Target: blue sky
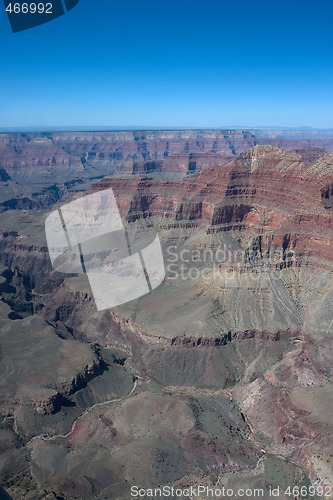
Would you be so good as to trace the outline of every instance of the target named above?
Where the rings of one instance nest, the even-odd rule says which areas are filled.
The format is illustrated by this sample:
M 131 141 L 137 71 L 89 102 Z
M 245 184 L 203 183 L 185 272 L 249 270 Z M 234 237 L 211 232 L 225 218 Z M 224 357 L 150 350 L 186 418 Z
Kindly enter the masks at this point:
M 79 4 L 68 14 L 40 27 L 12 34 L 2 1 L 0 5 L 0 127 L 105 126 L 181 127 L 264 126 L 310 126 L 320 128 L 333 128 L 333 2 L 318 0 L 214 1 L 164 0 L 80 0 Z

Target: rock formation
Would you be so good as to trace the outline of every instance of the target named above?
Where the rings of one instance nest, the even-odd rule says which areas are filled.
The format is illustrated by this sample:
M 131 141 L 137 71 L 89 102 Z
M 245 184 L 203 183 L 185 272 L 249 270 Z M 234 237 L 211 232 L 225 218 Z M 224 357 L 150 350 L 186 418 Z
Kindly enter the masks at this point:
M 165 484 L 180 486 L 204 484 L 214 487 L 262 487 L 268 499 L 268 486 L 333 486 L 331 447 L 328 437 L 333 431 L 331 413 L 333 371 L 332 338 L 332 238 L 333 157 L 326 134 L 311 136 L 313 150 L 301 133 L 290 137 L 283 132 L 262 132 L 260 140 L 253 132 L 176 131 L 172 132 L 136 132 L 1 136 L 1 168 L 7 169 L 3 183 L 18 183 L 2 198 L 0 256 L 2 390 L 0 440 L 2 453 L 1 480 L 14 499 L 128 499 L 132 484 L 155 487 Z M 167 269 L 165 283 L 144 297 L 110 310 L 97 312 L 86 275 L 64 275 L 51 270 L 43 225 L 50 211 L 73 197 L 112 187 L 123 217 L 136 230 L 137 240 L 144 240 L 147 223 L 159 231 Z M 46 180 L 22 196 L 24 169 L 42 168 Z M 40 164 L 16 164 L 22 148 L 44 151 Z M 53 168 L 58 169 L 61 156 L 65 170 L 71 163 L 72 171 L 60 184 L 54 181 Z M 46 161 L 51 154 L 58 158 L 54 167 Z M 125 178 L 119 178 L 122 162 L 126 162 Z M 8 151 L 16 147 L 15 162 Z M 165 171 L 176 173 L 166 180 Z M 88 174 L 79 182 L 81 171 Z M 280 148 L 288 142 L 288 152 Z

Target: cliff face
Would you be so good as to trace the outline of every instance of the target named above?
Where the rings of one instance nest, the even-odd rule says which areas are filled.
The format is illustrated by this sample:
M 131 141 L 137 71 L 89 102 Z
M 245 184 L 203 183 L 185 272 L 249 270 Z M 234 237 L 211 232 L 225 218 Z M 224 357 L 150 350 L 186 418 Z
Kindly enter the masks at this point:
M 246 240 L 250 235 L 255 238 L 254 245 L 262 252 L 276 248 L 285 253 L 289 250 L 293 250 L 295 257 L 293 263 L 297 265 L 300 258 L 304 264 L 311 262 L 314 266 L 331 268 L 333 255 L 331 250 L 332 240 L 332 175 L 333 154 L 327 154 L 312 164 L 303 163 L 300 154 L 287 152 L 272 146 L 256 146 L 220 168 L 206 170 L 198 177 L 177 182 L 160 182 L 153 179 L 107 179 L 93 185 L 92 190 L 106 189 L 112 186 L 121 209 L 126 217 L 132 221 L 138 218 L 156 216 L 172 221 L 206 221 L 210 226 L 210 232 L 221 231 L 242 230 L 241 239 Z
M 46 183 L 48 176 L 63 178 L 69 168 L 81 176 L 92 167 L 105 175 L 116 171 L 118 175 L 141 175 L 145 173 L 159 174 L 163 172 L 168 175 L 176 173 L 182 176 L 196 174 L 212 166 L 224 165 L 241 153 L 258 144 L 272 144 L 288 150 L 298 149 L 304 161 L 313 162 L 327 152 L 333 152 L 333 133 L 307 133 L 274 131 L 270 132 L 255 130 L 190 130 L 188 131 L 154 131 L 84 132 L 0 134 L 0 168 L 8 169 L 9 175 L 13 174 L 15 178 L 36 181 L 32 175 L 38 171 Z
M 133 172 L 137 169 L 138 162 L 142 163 L 158 159 L 167 161 L 166 165 L 171 165 L 177 161 L 177 156 L 188 164 L 190 160 L 196 161 L 196 156 L 205 153 L 218 153 L 224 161 L 255 145 L 254 133 L 241 131 L 175 131 L 165 132 L 161 131 L 141 132 L 128 132 L 75 133 L 15 134 L 0 134 L 0 167 L 10 169 L 35 166 L 64 166 L 81 167 L 87 163 L 108 162 L 115 160 L 133 160 Z M 170 155 L 175 155 L 176 161 L 166 159 Z M 193 163 L 189 169 L 194 169 Z

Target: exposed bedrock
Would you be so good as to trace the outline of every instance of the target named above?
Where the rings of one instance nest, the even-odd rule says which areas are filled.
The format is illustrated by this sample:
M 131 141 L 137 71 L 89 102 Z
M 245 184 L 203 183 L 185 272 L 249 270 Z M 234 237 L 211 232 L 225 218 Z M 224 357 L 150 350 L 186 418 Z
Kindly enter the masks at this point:
M 267 249 L 275 248 L 284 252 L 288 249 L 293 250 L 295 258 L 291 265 L 297 264 L 299 260 L 319 267 L 332 266 L 332 217 L 330 210 L 332 192 L 333 154 L 328 154 L 310 165 L 302 162 L 299 153 L 287 153 L 278 148 L 270 146 L 256 146 L 221 168 L 207 170 L 195 179 L 186 179 L 181 182 L 160 182 L 151 178 L 141 179 L 105 179 L 94 185 L 93 191 L 112 187 L 117 197 L 120 208 L 130 221 L 153 216 L 187 223 L 207 221 L 210 226 L 209 231 L 219 231 L 242 230 L 241 239 L 245 241 L 251 235 L 261 239 L 258 244 Z
M 321 190 L 321 192 L 322 202 L 325 209 L 328 210 L 332 210 L 333 208 L 333 184 L 331 184 L 326 186 Z
M 329 132 L 298 132 L 247 130 L 190 130 L 182 131 L 63 132 L 0 134 L 0 168 L 8 169 L 8 175 L 18 181 L 28 181 L 33 184 L 43 181 L 47 183 L 51 177 L 61 179 L 68 176 L 69 170 L 74 177 L 85 176 L 85 171 L 90 169 L 99 170 L 105 175 L 114 172 L 118 175 L 140 175 L 145 174 L 177 176 L 195 175 L 211 167 L 222 166 L 241 153 L 258 144 L 271 144 L 289 150 L 296 150 L 305 163 L 313 163 L 326 153 L 333 151 L 333 134 Z M 39 179 L 34 175 L 37 169 L 39 173 Z

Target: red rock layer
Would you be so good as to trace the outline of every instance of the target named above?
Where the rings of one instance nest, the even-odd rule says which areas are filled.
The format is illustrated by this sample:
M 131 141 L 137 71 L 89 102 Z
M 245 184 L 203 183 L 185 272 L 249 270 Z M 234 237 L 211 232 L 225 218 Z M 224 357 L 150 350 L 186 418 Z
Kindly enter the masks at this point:
M 210 225 L 209 231 L 246 230 L 241 237 L 256 236 L 255 244 L 261 251 L 278 249 L 283 251 L 292 250 L 298 260 L 322 267 L 331 266 L 333 258 L 333 249 L 332 214 L 333 154 L 326 155 L 313 164 L 305 164 L 298 153 L 287 153 L 280 149 L 272 146 L 255 146 L 223 167 L 205 170 L 200 176 L 177 182 L 161 182 L 150 178 L 114 179 L 106 179 L 95 184 L 92 189 L 98 190 L 112 187 L 117 198 L 120 208 L 129 220 L 151 216 L 157 216 L 175 221 L 192 221 L 198 224 L 206 220 Z

